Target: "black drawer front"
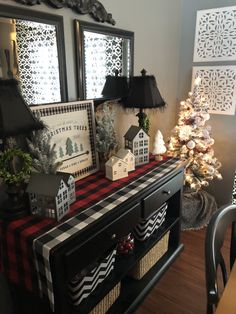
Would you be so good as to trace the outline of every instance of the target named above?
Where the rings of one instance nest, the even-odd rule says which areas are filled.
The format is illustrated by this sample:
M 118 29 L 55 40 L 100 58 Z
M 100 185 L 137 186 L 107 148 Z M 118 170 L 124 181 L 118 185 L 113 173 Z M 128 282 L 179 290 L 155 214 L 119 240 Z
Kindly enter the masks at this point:
M 68 280 L 72 280 L 73 276 L 97 259 L 98 257 L 102 257 L 106 251 L 116 244 L 118 239 L 123 236 L 129 233 L 134 226 L 138 224 L 140 218 L 141 212 L 141 207 L 139 203 L 127 211 L 122 215 L 86 241 L 78 245 L 69 251 L 65 255 L 65 264 L 67 275 Z
M 147 218 L 157 209 L 165 202 L 171 197 L 179 190 L 181 189 L 183 182 L 183 173 L 180 173 L 174 177 L 169 181 L 163 185 L 161 187 L 145 198 L 143 200 L 142 209 L 141 214 L 142 212 L 142 218 Z

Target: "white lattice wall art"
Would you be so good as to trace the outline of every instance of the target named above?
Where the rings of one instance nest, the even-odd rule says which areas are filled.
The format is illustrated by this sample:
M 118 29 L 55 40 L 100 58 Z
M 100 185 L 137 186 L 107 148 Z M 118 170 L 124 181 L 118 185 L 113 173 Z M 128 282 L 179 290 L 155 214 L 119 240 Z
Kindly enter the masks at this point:
M 232 204 L 236 204 L 236 171 L 235 169 L 234 180 L 232 194 Z
M 194 81 L 198 77 L 202 78 L 199 87 L 199 93 L 205 98 L 209 105 L 209 112 L 216 114 L 233 115 L 235 114 L 236 94 L 236 66 L 202 66 L 204 67 L 198 66 L 200 67 L 193 67 L 192 80 L 192 86 Z
M 236 60 L 236 6 L 229 7 L 219 8 L 214 9 L 204 10 L 198 11 L 197 14 L 195 36 L 194 57 L 193 60 L 194 62 L 215 61 L 219 61 Z
M 19 66 L 19 73 L 20 77 L 22 94 L 28 105 L 29 104 L 40 104 L 60 102 L 61 101 L 61 97 L 58 60 L 57 51 L 56 30 L 55 26 L 30 21 L 20 20 L 16 19 L 16 29 L 17 51 Z

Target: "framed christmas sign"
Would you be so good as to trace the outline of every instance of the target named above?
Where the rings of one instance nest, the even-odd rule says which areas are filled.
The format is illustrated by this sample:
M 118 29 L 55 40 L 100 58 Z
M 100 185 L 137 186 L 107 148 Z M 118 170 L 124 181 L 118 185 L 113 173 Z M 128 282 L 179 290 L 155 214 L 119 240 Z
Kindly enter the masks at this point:
M 60 171 L 73 174 L 76 179 L 80 179 L 98 170 L 98 158 L 95 147 L 95 122 L 93 102 L 91 101 L 77 101 L 74 102 L 37 106 L 30 107 L 34 115 L 42 120 L 48 128 L 48 135 L 50 138 L 51 145 L 57 144 L 55 146 L 57 161 L 63 162 L 59 170 Z

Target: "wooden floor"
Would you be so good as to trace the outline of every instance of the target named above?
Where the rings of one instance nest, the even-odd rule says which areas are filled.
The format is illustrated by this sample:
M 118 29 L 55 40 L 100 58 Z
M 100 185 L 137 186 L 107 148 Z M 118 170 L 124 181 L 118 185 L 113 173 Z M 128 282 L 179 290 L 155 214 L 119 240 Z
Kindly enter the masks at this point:
M 205 284 L 204 248 L 205 228 L 197 231 L 183 231 L 181 238 L 185 246 L 184 250 L 181 254 L 148 295 L 144 301 L 139 307 L 135 314 L 205 314 L 206 305 Z M 229 235 L 224 245 L 224 253 L 227 254 L 229 249 Z

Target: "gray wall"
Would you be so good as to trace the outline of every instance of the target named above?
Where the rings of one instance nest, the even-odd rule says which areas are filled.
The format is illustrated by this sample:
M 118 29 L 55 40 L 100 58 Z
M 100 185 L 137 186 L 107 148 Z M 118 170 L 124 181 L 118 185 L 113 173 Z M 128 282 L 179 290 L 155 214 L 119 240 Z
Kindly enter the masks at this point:
M 157 80 L 157 83 L 162 95 L 168 103 L 167 109 L 162 113 L 155 111 L 150 111 L 151 128 L 150 133 L 152 143 L 155 132 L 159 128 L 163 133 L 166 138 L 170 130 L 174 125 L 176 114 L 176 102 L 178 74 L 179 51 L 180 37 L 180 27 L 181 5 L 182 0 L 149 0 L 147 5 L 143 0 L 100 0 L 108 12 L 111 12 L 116 22 L 115 27 L 132 31 L 135 33 L 135 43 L 134 74 L 139 75 L 141 70 L 145 68 L 149 74 L 154 74 Z M 51 8 L 44 4 L 33 6 L 27 8 L 29 9 L 62 15 L 63 14 L 66 44 L 66 57 L 68 84 L 69 98 L 72 101 L 77 99 L 76 91 L 75 54 L 73 21 L 75 18 L 95 23 L 88 15 L 79 15 L 67 8 L 58 10 Z M 120 121 L 117 127 L 117 134 L 120 145 L 123 145 L 123 136 L 131 124 L 137 124 L 137 119 L 133 112 L 124 112 L 122 107 L 116 105 L 117 115 L 116 121 Z M 13 1 L 0 0 L 0 3 L 8 4 L 20 7 L 26 7 Z
M 225 204 L 231 200 L 232 188 L 234 171 L 236 167 L 235 155 L 236 147 L 235 137 L 236 135 L 236 117 L 234 116 L 212 114 L 208 124 L 212 126 L 212 136 L 215 141 L 214 147 L 215 155 L 222 164 L 221 172 L 223 177 L 222 181 L 215 180 L 211 182 L 208 189 L 216 198 L 219 205 Z M 236 0 L 183 0 L 181 33 L 180 50 L 179 75 L 178 98 L 180 100 L 186 98 L 188 92 L 191 88 L 191 80 L 193 61 L 193 52 L 195 31 L 196 11 L 200 10 L 221 7 L 236 5 Z M 194 63 L 194 65 L 209 65 L 209 64 L 205 62 L 203 63 Z M 236 64 L 236 62 L 224 62 L 224 64 Z M 210 64 L 213 65 L 218 65 L 223 63 L 215 62 Z
M 156 78 L 158 87 L 162 95 L 168 104 L 167 109 L 162 113 L 158 111 L 150 111 L 149 115 L 151 126 L 150 132 L 151 140 L 151 149 L 156 130 L 160 129 L 163 133 L 165 140 L 169 134 L 169 130 L 174 126 L 176 114 L 177 96 L 178 67 L 179 61 L 180 29 L 181 6 L 182 0 L 149 0 L 145 2 L 142 0 L 101 0 L 108 11 L 112 13 L 117 22 L 116 27 L 134 31 L 135 35 L 134 75 L 140 75 L 140 71 L 144 68 L 149 72 L 146 74 L 154 74 Z M 118 138 L 122 146 L 123 142 L 123 135 L 131 124 L 137 125 L 137 119 L 134 113 L 129 113 L 125 112 L 120 108 L 117 109 L 117 120 L 120 124 L 117 128 Z

